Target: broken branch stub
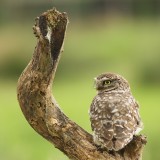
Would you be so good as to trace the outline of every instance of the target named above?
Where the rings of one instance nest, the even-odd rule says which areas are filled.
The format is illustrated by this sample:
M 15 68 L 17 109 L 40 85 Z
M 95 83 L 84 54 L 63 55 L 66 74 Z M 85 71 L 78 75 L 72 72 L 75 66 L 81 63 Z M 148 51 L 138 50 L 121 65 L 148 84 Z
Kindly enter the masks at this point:
M 146 141 L 144 136 L 139 136 L 135 137 L 131 143 L 125 147 L 122 151 L 109 153 L 106 151 L 100 152 L 93 142 L 92 136 L 79 126 L 68 118 L 61 110 L 53 96 L 51 92 L 52 88 L 52 81 L 53 81 L 62 50 L 66 29 L 68 23 L 68 19 L 66 13 L 59 13 L 56 9 L 52 9 L 45 12 L 37 18 L 36 17 L 36 22 L 33 28 L 35 36 L 38 38 L 37 44 L 32 58 L 31 60 L 21 75 L 18 81 L 17 94 L 19 104 L 24 115 L 28 122 L 32 127 L 38 133 L 53 144 L 57 148 L 67 155 L 70 158 L 76 160 L 116 160 L 123 160 L 125 156 L 125 160 L 139 160 L 142 153 L 143 147 Z M 136 152 L 138 154 L 136 157 Z

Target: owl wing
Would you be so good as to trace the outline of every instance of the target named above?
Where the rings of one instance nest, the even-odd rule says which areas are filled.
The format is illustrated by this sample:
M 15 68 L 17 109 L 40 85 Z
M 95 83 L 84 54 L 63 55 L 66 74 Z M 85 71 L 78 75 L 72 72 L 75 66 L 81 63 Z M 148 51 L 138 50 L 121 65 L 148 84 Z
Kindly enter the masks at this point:
M 138 133 L 142 128 L 141 126 L 142 124 L 139 114 L 139 107 L 137 103 L 135 101 L 133 97 L 130 99 L 126 99 L 129 100 L 124 103 L 123 101 L 119 102 L 119 108 L 117 112 L 117 118 L 115 113 L 114 117 L 113 115 L 114 127 L 114 138 L 116 139 L 114 143 L 114 149 L 117 150 L 118 150 L 124 147 L 125 146 L 132 140 L 133 136 L 134 135 Z
M 95 143 L 100 145 L 110 150 L 118 150 L 122 148 L 126 145 L 132 140 L 133 136 L 138 129 L 140 125 L 141 120 L 139 115 L 138 108 L 139 108 L 137 103 L 134 103 L 133 98 L 131 101 L 125 102 L 124 103 L 124 99 L 120 97 L 116 99 L 108 100 L 108 98 L 107 97 L 105 101 L 103 96 L 101 99 L 101 97 L 97 95 L 93 100 L 90 109 L 90 117 L 91 125 L 94 135 L 93 135 Z
M 135 134 L 138 134 L 143 128 L 143 122 L 141 120 L 139 112 L 139 106 L 137 102 L 135 102 L 135 115 L 134 113 L 137 124 L 135 132 Z
M 91 125 L 93 133 L 94 142 L 98 145 L 100 145 L 107 148 L 112 149 L 112 145 L 113 145 L 111 140 L 113 139 L 114 132 L 113 127 L 112 116 L 110 115 L 111 109 L 110 107 L 109 109 L 109 104 L 105 102 L 104 104 L 103 101 L 100 96 L 97 95 L 93 100 L 90 109 L 90 117 Z M 108 107 L 106 106 L 107 104 L 108 106 Z

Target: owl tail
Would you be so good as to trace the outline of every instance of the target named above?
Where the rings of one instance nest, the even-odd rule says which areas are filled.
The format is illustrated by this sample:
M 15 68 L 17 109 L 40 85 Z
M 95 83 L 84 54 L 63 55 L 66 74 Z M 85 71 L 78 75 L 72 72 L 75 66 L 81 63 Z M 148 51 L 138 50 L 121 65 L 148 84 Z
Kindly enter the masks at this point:
M 118 151 L 125 147 L 132 139 L 133 138 L 127 137 L 129 138 L 124 138 L 115 140 L 113 143 L 114 143 L 113 148 L 113 150 Z
M 121 140 L 115 140 L 117 141 L 113 142 L 115 144 L 113 146 L 113 150 L 117 151 L 123 148 L 124 146 L 124 140 L 120 139 Z
M 108 149 L 106 150 L 113 150 L 113 142 L 112 141 L 108 141 L 106 142 L 104 147 Z
M 118 139 L 118 140 L 113 138 L 113 139 L 106 142 L 105 141 L 105 146 L 103 146 L 109 150 L 119 151 L 120 149 L 125 148 L 123 147 L 127 144 L 125 142 L 124 144 L 124 139 Z

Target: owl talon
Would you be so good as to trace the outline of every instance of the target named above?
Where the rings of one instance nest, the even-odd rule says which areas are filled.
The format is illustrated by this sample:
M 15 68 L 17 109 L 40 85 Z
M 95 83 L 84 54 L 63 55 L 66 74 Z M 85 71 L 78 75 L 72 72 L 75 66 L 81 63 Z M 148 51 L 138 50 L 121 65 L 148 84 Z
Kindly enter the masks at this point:
M 113 155 L 114 157 L 116 155 L 114 150 L 109 150 L 109 154 Z
M 106 149 L 101 147 L 100 145 L 96 145 L 98 152 L 99 150 L 102 154 L 105 150 L 106 152 Z

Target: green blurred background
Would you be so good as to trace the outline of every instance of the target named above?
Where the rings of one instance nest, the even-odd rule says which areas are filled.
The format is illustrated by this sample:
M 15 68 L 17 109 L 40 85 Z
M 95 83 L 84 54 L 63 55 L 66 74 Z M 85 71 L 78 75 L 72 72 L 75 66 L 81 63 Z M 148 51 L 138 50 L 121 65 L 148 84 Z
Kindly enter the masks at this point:
M 109 71 L 118 73 L 124 76 L 130 83 L 132 91 L 141 106 L 140 110 L 141 116 L 145 126 L 142 133 L 148 136 L 148 142 L 144 152 L 143 160 L 160 160 L 160 142 L 159 138 L 160 130 L 159 124 L 160 120 L 160 63 L 160 2 L 155 0 L 76 0 L 33 0 L 1 0 L 0 5 L 0 105 L 1 109 L 0 120 L 0 159 L 3 160 L 60 160 L 67 160 L 68 158 L 41 137 L 30 127 L 22 114 L 17 101 L 16 92 L 17 79 L 31 58 L 36 44 L 36 39 L 32 32 L 32 27 L 34 23 L 34 19 L 44 11 L 55 6 L 58 10 L 67 12 L 70 20 L 65 41 L 64 51 L 59 64 L 53 89 L 54 94 L 63 111 L 73 120 L 89 132 L 91 132 L 88 111 L 91 102 L 93 97 L 96 93 L 93 87 L 93 78 L 103 72 Z

